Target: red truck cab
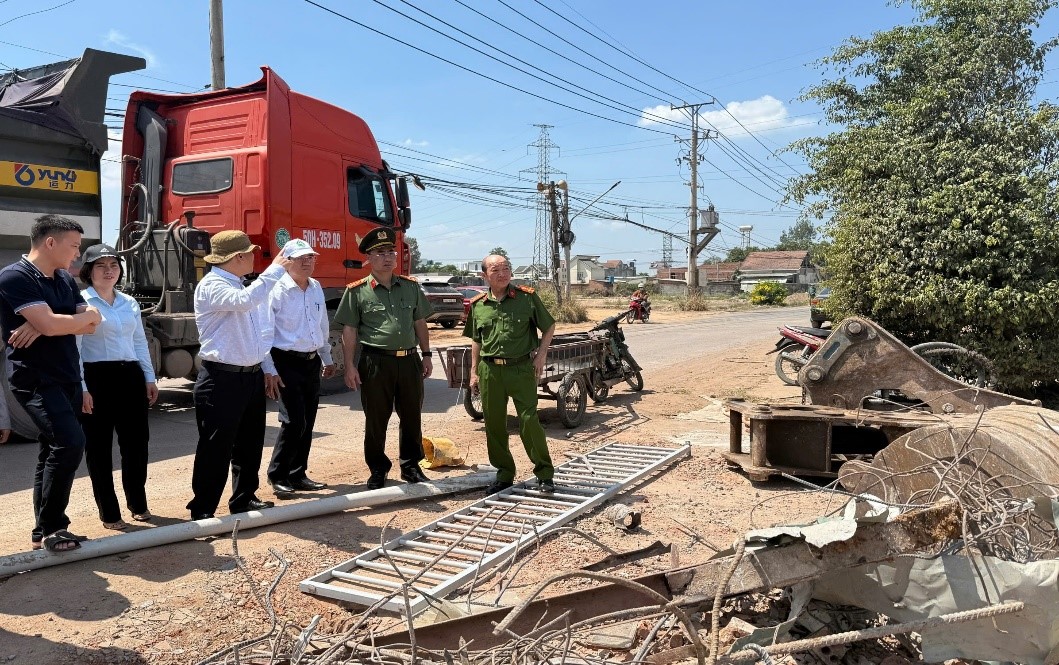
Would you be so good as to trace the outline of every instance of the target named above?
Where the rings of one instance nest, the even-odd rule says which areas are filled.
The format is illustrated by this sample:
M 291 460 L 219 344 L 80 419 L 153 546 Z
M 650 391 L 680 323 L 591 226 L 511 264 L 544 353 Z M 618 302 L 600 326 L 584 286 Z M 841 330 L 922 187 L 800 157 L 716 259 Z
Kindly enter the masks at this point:
M 122 227 L 145 219 L 146 207 L 155 206 L 156 221 L 164 224 L 180 219 L 188 211 L 195 211 L 194 225 L 212 234 L 227 229 L 243 230 L 263 249 L 256 267 L 261 271 L 289 238 L 304 238 L 321 253 L 314 276 L 327 288 L 338 288 L 366 273 L 356 239 L 379 224 L 403 230 L 410 220 L 403 181 L 397 189 L 367 123 L 353 113 L 294 91 L 270 68 L 262 67 L 263 78 L 247 86 L 186 95 L 134 92 L 129 100 L 123 137 L 123 174 Z M 135 183 L 142 183 L 150 190 L 148 169 L 160 167 L 158 192 L 145 194 Z M 165 133 L 161 156 L 150 154 L 149 137 L 152 130 Z M 400 251 L 403 257 L 403 233 L 399 233 Z M 150 115 L 156 116 L 156 127 L 151 127 Z M 155 157 L 161 164 L 147 165 Z
M 260 81 L 242 87 L 180 95 L 136 91 L 131 95 L 125 117 L 122 150 L 123 187 L 118 248 L 130 250 L 125 288 L 140 300 L 146 314 L 145 325 L 157 369 L 162 376 L 195 376 L 199 341 L 193 314 L 193 288 L 208 267 L 201 259 L 209 250 L 209 236 L 221 230 L 242 230 L 262 249 L 254 267 L 260 273 L 290 238 L 305 238 L 320 254 L 314 275 L 322 284 L 330 310 L 336 307 L 345 285 L 369 272 L 358 247 L 360 236 L 381 225 L 397 230 L 400 272 L 407 272 L 409 253 L 403 238 L 411 218 L 405 179 L 390 172 L 366 123 L 353 113 L 294 91 L 267 66 Z

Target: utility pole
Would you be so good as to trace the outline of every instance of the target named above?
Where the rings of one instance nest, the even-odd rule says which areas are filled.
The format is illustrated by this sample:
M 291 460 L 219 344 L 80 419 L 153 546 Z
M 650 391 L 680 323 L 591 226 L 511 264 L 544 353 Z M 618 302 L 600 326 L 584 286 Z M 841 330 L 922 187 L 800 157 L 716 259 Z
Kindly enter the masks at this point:
M 551 251 L 552 277 L 555 287 L 557 302 L 557 308 L 561 308 L 563 301 L 563 290 L 560 284 L 560 273 L 559 246 L 560 221 L 558 208 L 556 198 L 556 183 L 552 180 L 547 187 L 551 213 Z
M 702 106 L 714 103 L 710 102 L 677 106 L 671 106 L 671 110 L 680 110 L 689 115 L 692 125 L 689 157 L 679 157 L 677 161 L 686 159 L 690 167 L 690 185 L 691 191 L 689 217 L 689 241 L 687 283 L 689 293 L 696 293 L 699 288 L 699 280 L 697 260 L 700 251 L 705 247 L 706 243 L 699 243 L 698 236 L 700 232 L 698 225 L 699 216 L 697 195 L 698 191 L 697 168 L 702 159 L 699 154 L 699 126 L 700 110 Z M 708 129 L 705 138 L 710 138 Z
M 210 0 L 210 10 L 209 14 L 210 28 L 211 60 L 211 86 L 213 90 L 220 90 L 225 88 L 224 48 L 223 25 L 223 13 L 222 0 Z
M 564 294 L 568 300 L 571 296 L 571 281 L 570 277 L 571 263 L 571 248 L 574 238 L 570 225 L 569 206 L 569 193 L 567 181 L 563 180 L 555 185 L 562 190 L 562 203 L 560 212 L 561 224 L 556 235 L 558 244 L 564 249 L 565 268 L 562 272 L 562 282 Z

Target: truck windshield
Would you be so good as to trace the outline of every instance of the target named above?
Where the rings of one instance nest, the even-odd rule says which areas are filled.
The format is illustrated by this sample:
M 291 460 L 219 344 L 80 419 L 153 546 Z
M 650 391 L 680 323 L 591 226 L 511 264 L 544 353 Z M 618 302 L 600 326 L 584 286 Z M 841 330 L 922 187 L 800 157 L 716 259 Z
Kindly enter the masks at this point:
M 394 221 L 393 210 L 386 181 L 379 176 L 368 172 L 364 169 L 352 168 L 348 170 L 348 193 L 350 213 L 354 216 L 387 225 L 393 225 Z

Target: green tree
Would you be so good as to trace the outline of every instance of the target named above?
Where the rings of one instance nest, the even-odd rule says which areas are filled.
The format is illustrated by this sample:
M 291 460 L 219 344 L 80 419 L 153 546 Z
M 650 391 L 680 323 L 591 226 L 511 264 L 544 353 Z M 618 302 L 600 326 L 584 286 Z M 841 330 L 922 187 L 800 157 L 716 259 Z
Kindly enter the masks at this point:
M 404 241 L 409 250 L 411 264 L 409 269 L 411 273 L 416 273 L 421 272 L 422 264 L 422 256 L 416 239 L 409 236 L 405 236 Z
M 783 251 L 800 250 L 812 250 L 816 242 L 818 233 L 816 227 L 807 219 L 800 219 L 789 228 L 781 234 L 779 242 L 774 249 Z
M 734 262 L 736 263 L 741 262 L 746 259 L 747 255 L 752 252 L 763 251 L 760 247 L 752 246 L 747 249 L 739 247 L 731 248 L 723 260 L 725 262 Z
M 498 246 L 489 251 L 489 255 L 499 255 L 509 259 L 507 251 L 503 247 Z
M 831 77 L 807 91 L 802 99 L 820 103 L 828 123 L 842 129 L 824 137 L 804 139 L 791 147 L 806 157 L 812 172 L 793 181 L 787 196 L 806 205 L 809 216 L 827 220 L 827 231 L 833 242 L 826 254 L 832 291 L 827 307 L 834 315 L 865 314 L 909 342 L 931 340 L 956 342 L 984 353 L 995 361 L 1002 382 L 1009 390 L 1024 391 L 1059 378 L 1059 326 L 1059 228 L 1055 196 L 1059 173 L 1059 114 L 1054 104 L 1033 101 L 1046 54 L 1057 41 L 1035 42 L 1032 31 L 1056 0 L 897 0 L 917 10 L 914 23 L 845 42 L 821 62 Z

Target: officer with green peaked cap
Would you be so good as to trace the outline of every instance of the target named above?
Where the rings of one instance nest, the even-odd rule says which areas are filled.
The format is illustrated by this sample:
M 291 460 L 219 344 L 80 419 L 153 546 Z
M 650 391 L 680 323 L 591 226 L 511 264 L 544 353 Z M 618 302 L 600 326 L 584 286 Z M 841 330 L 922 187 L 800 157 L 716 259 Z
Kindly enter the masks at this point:
M 367 484 L 369 490 L 382 488 L 392 464 L 385 452 L 386 429 L 391 415 L 396 410 L 400 420 L 399 441 L 400 477 L 410 483 L 428 481 L 418 464 L 423 458 L 421 414 L 425 379 L 432 373 L 432 355 L 426 321 L 432 310 L 426 296 L 414 279 L 394 273 L 397 264 L 396 233 L 392 228 L 376 227 L 359 240 L 359 249 L 366 257 L 371 270 L 369 275 L 348 285 L 333 320 L 343 326 L 342 336 L 346 386 L 360 393 L 365 418 L 364 451 L 370 474 Z M 353 365 L 354 351 L 359 341 L 361 345 L 360 363 Z
M 519 433 L 542 492 L 554 493 L 554 469 L 547 445 L 547 439 L 537 413 L 538 397 L 537 389 L 555 327 L 555 321 L 532 288 L 511 285 L 511 266 L 505 256 L 491 255 L 483 260 L 483 275 L 490 289 L 472 300 L 463 334 L 471 339 L 472 362 L 470 388 L 481 392 L 487 439 L 487 447 L 490 464 L 497 468 L 496 481 L 486 490 L 489 495 L 512 486 L 517 471 L 508 444 L 507 419 L 507 399 L 513 400 L 519 422 Z M 538 330 L 542 334 L 538 343 Z

